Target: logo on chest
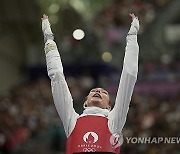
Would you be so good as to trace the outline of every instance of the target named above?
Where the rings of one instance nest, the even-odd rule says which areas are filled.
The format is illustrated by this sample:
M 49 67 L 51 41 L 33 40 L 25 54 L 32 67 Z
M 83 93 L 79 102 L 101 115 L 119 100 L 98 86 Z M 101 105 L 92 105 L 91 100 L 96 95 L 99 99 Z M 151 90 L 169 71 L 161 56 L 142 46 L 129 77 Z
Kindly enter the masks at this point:
M 79 148 L 83 148 L 83 150 L 84 152 L 84 149 L 89 148 L 94 150 L 92 151 L 95 151 L 99 149 L 103 149 L 102 148 L 101 146 L 97 144 L 97 142 L 99 139 L 99 137 L 97 133 L 95 132 L 91 132 L 93 131 L 89 132 L 86 132 L 82 137 L 82 138 L 84 142 L 83 144 L 79 144 L 78 147 Z
M 97 142 L 99 137 L 98 136 L 95 132 L 88 132 L 84 134 L 83 139 L 85 143 L 96 143 Z

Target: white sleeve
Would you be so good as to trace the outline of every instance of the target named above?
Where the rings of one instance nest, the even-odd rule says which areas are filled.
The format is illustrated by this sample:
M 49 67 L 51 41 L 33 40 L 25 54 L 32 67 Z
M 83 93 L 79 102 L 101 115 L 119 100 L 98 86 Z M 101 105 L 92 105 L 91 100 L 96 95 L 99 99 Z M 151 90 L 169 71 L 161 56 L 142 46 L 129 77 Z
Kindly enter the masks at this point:
M 134 28 L 134 23 L 133 25 L 134 19 L 133 21 L 130 30 L 126 39 L 127 41 L 126 49 L 125 53 L 123 69 L 122 72 L 119 86 L 116 99 L 114 108 L 113 109 L 110 113 L 108 117 L 109 119 L 108 125 L 111 132 L 114 133 L 120 133 L 122 130 L 126 121 L 127 114 L 129 109 L 129 106 L 134 87 L 137 78 L 138 68 L 138 62 L 139 48 L 137 40 L 137 35 L 138 29 Z M 139 22 L 138 19 L 137 22 Z
M 59 52 L 58 51 L 56 44 L 53 40 L 47 40 L 47 42 L 45 44 L 46 59 L 48 75 L 50 77 L 51 81 L 52 93 L 55 105 L 55 106 L 62 121 L 65 131 L 67 137 L 69 136 L 75 126 L 76 121 L 78 116 L 79 116 L 75 111 L 73 107 L 73 102 L 72 97 L 71 95 L 63 73 L 63 68 Z

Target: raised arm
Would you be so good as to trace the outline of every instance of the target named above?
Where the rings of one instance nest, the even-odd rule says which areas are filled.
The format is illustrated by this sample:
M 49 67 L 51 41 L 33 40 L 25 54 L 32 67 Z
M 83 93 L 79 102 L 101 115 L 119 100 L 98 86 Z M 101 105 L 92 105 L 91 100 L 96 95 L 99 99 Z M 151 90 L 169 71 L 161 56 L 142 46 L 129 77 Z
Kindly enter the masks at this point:
M 132 17 L 132 21 L 130 29 L 126 38 L 127 43 L 126 45 L 124 61 L 123 68 L 120 81 L 116 99 L 114 108 L 113 109 L 110 113 L 109 118 L 109 127 L 112 132 L 113 133 L 117 133 L 121 132 L 126 120 L 127 115 L 129 108 L 129 106 L 134 87 L 137 78 L 138 68 L 138 62 L 139 48 L 137 40 L 137 36 L 139 28 L 139 20 L 133 13 L 129 15 Z
M 42 21 L 42 30 L 44 35 L 45 45 L 46 62 L 47 66 L 48 76 L 50 77 L 51 81 L 52 93 L 55 105 L 55 106 L 62 121 L 65 131 L 66 135 L 69 136 L 75 125 L 77 117 L 79 116 L 75 111 L 73 107 L 73 102 L 72 97 L 71 95 L 63 73 L 63 68 L 60 55 L 57 48 L 56 44 L 53 39 L 54 39 L 53 35 L 48 18 L 48 16 L 44 15 L 43 14 Z

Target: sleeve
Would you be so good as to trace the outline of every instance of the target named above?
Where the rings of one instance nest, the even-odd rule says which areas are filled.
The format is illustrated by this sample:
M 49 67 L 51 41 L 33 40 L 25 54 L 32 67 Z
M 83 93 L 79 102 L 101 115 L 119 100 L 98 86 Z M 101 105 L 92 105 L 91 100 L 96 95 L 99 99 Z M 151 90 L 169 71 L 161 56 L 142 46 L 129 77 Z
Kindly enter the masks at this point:
M 109 118 L 109 122 L 108 124 L 109 128 L 112 133 L 121 133 L 122 130 L 126 121 L 127 114 L 129 109 L 129 106 L 134 87 L 135 83 L 137 79 L 138 67 L 138 62 L 139 48 L 137 40 L 137 35 L 139 28 L 139 22 L 137 18 L 135 18 L 132 23 L 131 26 L 131 27 L 126 38 L 127 43 L 126 45 L 124 61 L 123 68 L 120 81 L 116 99 L 115 101 L 115 105 L 113 109 L 110 113 L 108 117 Z
M 50 77 L 51 81 L 52 93 L 55 105 L 55 106 L 62 121 L 65 131 L 67 137 L 69 136 L 75 126 L 76 121 L 78 116 L 79 116 L 75 111 L 73 107 L 73 101 L 67 84 L 63 73 L 63 68 L 59 52 L 58 51 L 56 44 L 53 40 L 47 40 L 47 42 L 45 44 L 46 61 L 47 65 L 48 76 Z

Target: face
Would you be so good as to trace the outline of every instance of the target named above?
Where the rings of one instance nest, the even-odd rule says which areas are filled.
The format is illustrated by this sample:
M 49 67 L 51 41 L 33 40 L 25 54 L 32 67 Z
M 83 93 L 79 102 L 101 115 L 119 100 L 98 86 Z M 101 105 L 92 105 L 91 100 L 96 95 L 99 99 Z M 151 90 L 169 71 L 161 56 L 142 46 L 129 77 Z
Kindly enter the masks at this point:
M 85 105 L 88 107 L 94 106 L 99 107 L 103 109 L 107 109 L 109 110 L 111 109 L 110 102 L 110 98 L 108 92 L 102 88 L 94 88 L 96 89 L 92 89 L 87 97 L 87 100 L 85 101 Z

